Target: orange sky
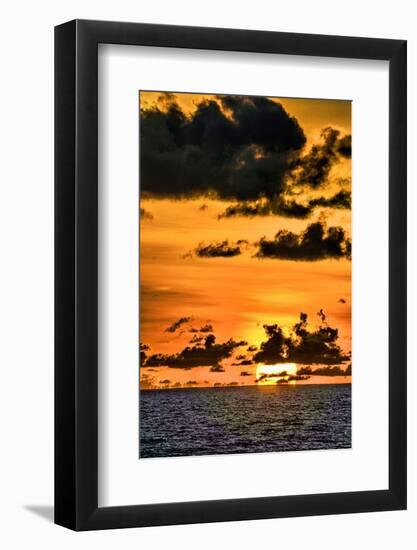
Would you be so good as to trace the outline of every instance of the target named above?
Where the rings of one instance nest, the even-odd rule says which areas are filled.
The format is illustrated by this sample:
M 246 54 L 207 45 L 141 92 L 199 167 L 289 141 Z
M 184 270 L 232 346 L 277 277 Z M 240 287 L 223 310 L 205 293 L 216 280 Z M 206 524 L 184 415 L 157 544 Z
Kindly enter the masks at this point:
M 276 323 L 288 330 L 297 322 L 301 311 L 308 313 L 312 325 L 318 325 L 317 311 L 325 310 L 328 324 L 339 329 L 339 344 L 346 353 L 351 351 L 351 262 L 347 259 L 328 259 L 317 261 L 297 261 L 255 258 L 254 243 L 264 236 L 272 239 L 280 228 L 300 233 L 313 221 L 325 220 L 328 226 L 341 226 L 350 237 L 352 211 L 345 209 L 318 208 L 307 220 L 272 215 L 252 218 L 217 218 L 230 203 L 213 198 L 201 197 L 191 200 L 178 200 L 141 197 L 140 206 L 152 215 L 142 218 L 140 224 L 140 275 L 141 293 L 140 316 L 140 341 L 149 345 L 153 353 L 174 354 L 189 344 L 191 334 L 187 332 L 167 333 L 165 329 L 181 317 L 192 317 L 189 327 L 211 323 L 218 343 L 231 339 L 247 341 L 249 345 L 257 346 L 266 339 L 262 325 Z M 240 385 L 254 384 L 259 365 L 233 366 L 233 357 L 222 362 L 225 372 L 210 372 L 210 367 L 194 367 L 189 370 L 167 367 L 141 368 L 142 389 L 146 389 L 150 380 L 152 387 L 164 387 L 191 382 L 195 385 L 210 386 L 235 382 Z M 351 103 L 341 101 L 274 98 L 300 123 L 307 137 L 306 150 L 319 140 L 321 130 L 330 125 L 345 134 L 351 134 Z M 242 239 L 248 240 L 241 255 L 235 257 L 201 258 L 189 253 L 200 243 L 220 242 L 226 239 L 232 242 Z M 351 159 L 344 159 L 331 169 L 328 186 L 319 195 L 332 195 L 343 177 L 345 189 L 350 190 Z M 188 115 L 203 97 L 195 94 L 176 94 L 176 101 Z M 330 377 L 314 376 L 308 380 L 296 383 L 350 383 L 351 377 L 334 376 Z M 148 108 L 158 103 L 159 92 L 140 92 L 140 108 Z M 244 346 L 235 350 L 234 356 L 247 353 Z M 308 190 L 309 197 L 316 197 L 315 192 Z M 241 376 L 242 370 L 250 374 Z

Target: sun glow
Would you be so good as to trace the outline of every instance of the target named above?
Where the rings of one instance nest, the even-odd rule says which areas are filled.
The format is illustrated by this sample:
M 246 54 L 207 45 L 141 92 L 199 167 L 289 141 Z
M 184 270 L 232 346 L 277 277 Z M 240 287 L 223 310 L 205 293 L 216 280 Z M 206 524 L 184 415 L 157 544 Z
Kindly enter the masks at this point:
M 295 376 L 297 371 L 297 367 L 295 363 L 280 363 L 282 364 L 270 365 L 258 365 L 256 372 L 256 380 L 259 385 L 273 385 L 281 383 L 295 383 L 295 380 L 291 380 L 291 377 Z

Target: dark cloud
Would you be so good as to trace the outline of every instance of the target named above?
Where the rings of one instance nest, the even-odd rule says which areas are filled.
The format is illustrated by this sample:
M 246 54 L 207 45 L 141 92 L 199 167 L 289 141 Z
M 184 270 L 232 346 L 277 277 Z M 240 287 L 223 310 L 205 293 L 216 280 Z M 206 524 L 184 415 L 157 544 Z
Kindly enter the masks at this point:
M 250 345 L 247 349 L 248 352 L 252 352 L 257 351 L 257 346 L 254 345 Z
M 351 158 L 352 152 L 351 135 L 347 135 L 339 139 L 338 146 L 338 151 L 340 155 L 347 158 Z
M 187 369 L 200 366 L 213 366 L 217 365 L 224 359 L 230 357 L 235 349 L 239 347 L 247 344 L 247 342 L 241 341 L 236 341 L 231 338 L 227 342 L 217 344 L 215 334 L 207 334 L 203 345 L 186 346 L 181 352 L 174 354 L 154 354 L 149 356 L 145 362 L 145 366 L 159 367 L 164 366 Z
M 331 198 L 320 197 L 303 204 L 290 197 L 294 188 L 305 186 L 315 189 L 322 187 L 327 183 L 332 166 L 340 160 L 351 156 L 351 135 L 342 136 L 338 130 L 328 127 L 322 131 L 320 143 L 315 144 L 305 153 L 306 137 L 297 120 L 286 112 L 282 105 L 265 97 L 217 96 L 215 100 L 200 100 L 192 114 L 187 116 L 176 102 L 175 94 L 162 94 L 157 106 L 141 109 L 141 191 L 144 196 L 180 198 L 210 197 L 233 202 L 220 217 L 277 215 L 302 219 L 310 216 L 313 210 L 319 207 L 350 208 L 350 193 L 341 191 Z M 214 250 L 210 257 L 238 255 L 240 251 L 223 254 Z M 207 210 L 207 204 L 202 203 L 199 210 Z
M 317 207 L 344 209 L 351 209 L 351 193 L 342 189 L 334 195 L 329 197 L 319 197 L 311 200 L 305 204 L 299 203 L 292 199 L 288 199 L 280 198 L 272 201 L 266 199 L 254 202 L 241 202 L 228 206 L 223 213 L 219 214 L 218 218 L 247 217 L 269 216 L 270 215 L 303 219 L 308 218 Z
M 286 380 L 289 376 L 286 370 L 284 370 L 276 373 L 265 373 L 261 374 L 258 378 L 255 379 L 255 382 L 258 383 L 264 380 L 271 379 L 286 377 Z
M 176 98 L 175 94 L 171 92 L 161 92 L 157 100 L 160 105 L 164 106 L 168 106 L 173 102 L 175 102 Z
M 207 323 L 205 324 L 199 328 L 191 327 L 189 331 L 191 333 L 206 333 L 213 332 L 213 326 L 209 323 Z
M 161 380 L 158 382 L 162 385 L 167 385 L 171 384 L 171 380 L 167 379 L 163 379 L 165 380 Z
M 214 334 L 209 334 L 205 339 L 205 348 L 208 349 L 212 349 L 216 344 L 215 345 L 216 338 Z M 230 339 L 229 341 L 231 341 Z
M 304 185 L 313 188 L 321 187 L 327 181 L 331 168 L 338 160 L 339 155 L 346 157 L 350 156 L 350 136 L 344 136 L 340 139 L 340 132 L 330 127 L 326 127 L 321 134 L 322 143 L 313 145 L 308 153 L 299 159 L 297 165 L 293 181 L 295 185 Z
M 317 368 L 313 371 L 313 375 L 318 376 L 330 376 L 328 377 L 344 375 L 345 373 L 344 369 L 342 369 L 338 366 L 327 366 L 325 367 Z
M 306 139 L 303 131 L 294 117 L 289 116 L 282 105 L 265 97 L 252 97 L 225 95 L 220 98 L 223 106 L 232 117 L 236 129 L 239 134 L 237 141 L 244 144 L 256 144 L 264 147 L 268 151 L 280 152 L 290 149 L 300 149 L 305 143 Z
M 143 374 L 140 378 L 140 387 L 142 390 L 153 389 L 157 388 L 156 379 L 153 377 L 147 374 Z
M 154 218 L 152 214 L 148 211 L 143 208 L 140 208 L 140 216 L 141 220 L 153 220 Z
M 307 217 L 312 213 L 312 208 L 308 205 L 304 205 L 292 200 L 286 200 L 282 198 L 274 200 L 263 199 L 255 202 L 238 202 L 227 207 L 225 211 L 218 216 L 218 219 L 236 217 L 252 217 L 274 215 L 279 216 L 300 218 L 302 219 Z
M 241 254 L 241 250 L 239 245 L 229 244 L 228 240 L 224 240 L 223 242 L 219 243 L 214 243 L 205 245 L 201 242 L 194 251 L 198 257 L 206 258 L 225 257 L 233 257 Z
M 346 300 L 344 298 L 340 298 L 338 301 L 338 303 L 346 304 Z
M 140 365 L 144 365 L 145 362 L 147 357 L 147 353 L 146 352 L 150 350 L 150 346 L 141 342 L 140 345 Z
M 276 212 L 272 211 L 274 213 L 283 217 L 292 217 L 296 218 L 303 219 L 307 217 L 312 213 L 312 209 L 310 204 L 305 205 L 297 202 L 293 200 L 281 199 L 276 202 Z
M 185 386 L 193 386 L 198 385 L 198 382 L 194 380 L 190 380 L 185 383 Z
M 226 385 L 229 386 L 238 386 L 238 382 L 234 381 L 230 382 Z
M 210 372 L 220 373 L 225 372 L 225 368 L 223 366 L 216 364 L 218 365 L 214 365 L 210 368 Z
M 266 374 L 263 374 L 259 376 L 260 377 L 255 379 L 255 383 L 258 383 L 270 377 L 270 376 Z
M 324 311 L 322 310 L 324 309 L 320 309 L 318 313 L 317 311 L 317 314 L 320 319 L 322 323 L 325 323 L 326 319 L 326 316 Z
M 329 258 L 350 258 L 351 252 L 351 243 L 342 227 L 326 227 L 325 223 L 321 222 L 316 222 L 307 226 L 306 230 L 300 234 L 285 230 L 280 230 L 272 241 L 264 237 L 258 242 L 258 251 L 256 256 L 260 258 L 275 258 L 280 259 L 314 261 Z
M 297 375 L 311 375 L 312 373 L 312 368 L 309 366 L 304 366 L 297 369 Z
M 183 325 L 191 321 L 193 319 L 190 317 L 181 317 L 181 318 L 174 322 L 168 327 L 164 331 L 168 333 L 173 333 Z
M 351 209 L 351 192 L 343 190 L 341 190 L 331 197 L 325 198 L 324 197 L 313 199 L 309 202 L 310 208 L 321 207 L 325 207 L 341 209 Z
M 254 364 L 254 361 L 251 359 L 244 359 L 232 364 L 234 365 L 232 366 L 248 366 Z
M 241 371 L 240 374 L 240 376 L 244 377 L 251 376 L 253 375 L 250 372 L 246 371 Z
M 223 200 L 252 200 L 262 197 L 274 198 L 282 192 L 288 172 L 293 169 L 299 158 L 299 153 L 306 143 L 305 134 L 295 118 L 290 116 L 280 104 L 263 97 L 223 96 L 213 100 L 202 100 L 190 116 L 186 116 L 172 97 L 165 101 L 164 111 L 157 107 L 142 109 L 140 138 L 141 152 L 141 189 L 143 193 L 158 197 L 180 197 L 215 196 Z
M 312 364 L 337 365 L 350 359 L 350 356 L 345 354 L 338 344 L 338 329 L 332 328 L 327 324 L 322 324 L 316 329 L 309 330 L 307 314 L 301 313 L 299 322 L 294 325 L 289 335 L 284 334 L 283 329 L 276 324 L 263 326 L 268 340 L 261 343 L 259 352 L 254 355 L 254 361 L 269 364 L 292 362 L 299 364 Z M 311 371 L 304 371 L 298 370 L 297 375 L 311 375 Z
M 189 343 L 194 343 L 198 344 L 202 342 L 204 340 L 204 336 L 199 336 L 198 334 L 194 334 L 192 338 L 189 341 Z
M 351 364 L 344 369 L 338 365 L 334 366 L 327 366 L 314 369 L 314 370 L 310 367 L 303 367 L 297 370 L 297 376 L 303 376 L 305 375 L 310 376 L 324 376 L 328 377 L 341 376 L 351 376 Z

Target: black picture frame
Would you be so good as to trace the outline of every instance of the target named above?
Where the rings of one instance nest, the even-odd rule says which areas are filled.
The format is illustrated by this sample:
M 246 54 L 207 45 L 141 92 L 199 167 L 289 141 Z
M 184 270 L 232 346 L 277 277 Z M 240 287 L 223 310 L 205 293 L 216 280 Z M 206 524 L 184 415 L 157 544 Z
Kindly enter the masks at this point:
M 317 515 L 406 509 L 406 41 L 212 28 L 205 28 L 97 21 L 74 20 L 55 27 L 55 510 L 55 523 L 76 530 L 86 530 Z M 389 476 L 389 489 L 328 494 L 316 494 L 110 507 L 98 507 L 98 500 L 98 210 L 98 43 L 183 48 L 378 60 L 389 61 Z

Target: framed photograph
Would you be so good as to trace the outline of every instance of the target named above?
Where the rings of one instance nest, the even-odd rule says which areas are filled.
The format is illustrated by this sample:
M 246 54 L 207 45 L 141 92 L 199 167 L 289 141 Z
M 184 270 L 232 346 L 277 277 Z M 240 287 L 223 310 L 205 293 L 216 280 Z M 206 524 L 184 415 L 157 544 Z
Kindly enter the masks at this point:
M 56 339 L 55 346 L 55 523 L 76 530 L 86 530 L 406 509 L 406 41 L 395 40 L 75 20 L 55 28 Z

